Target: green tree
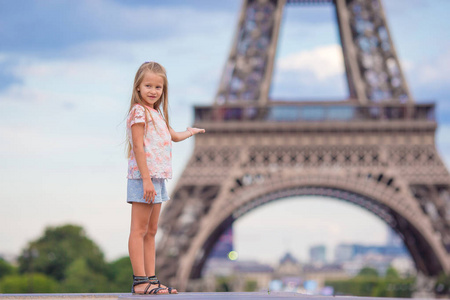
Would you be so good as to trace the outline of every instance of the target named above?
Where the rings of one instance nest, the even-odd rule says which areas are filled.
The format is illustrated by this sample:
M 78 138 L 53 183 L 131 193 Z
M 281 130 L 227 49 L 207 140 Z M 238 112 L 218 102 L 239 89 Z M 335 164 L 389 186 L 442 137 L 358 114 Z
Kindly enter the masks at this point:
M 47 276 L 43 274 L 29 274 L 25 275 L 8 275 L 4 277 L 0 280 L 0 292 L 3 293 L 53 293 L 57 291 L 57 283 L 54 279 Z
M 386 270 L 386 273 L 385 278 L 389 280 L 393 280 L 401 278 L 397 270 L 391 266 Z
M 362 275 L 359 275 L 347 280 L 327 280 L 325 283 L 326 286 L 332 286 L 334 289 L 336 294 L 340 294 L 356 296 L 384 297 L 401 298 L 410 298 L 414 289 L 415 277 L 403 278 L 393 278 L 398 275 L 395 270 L 387 272 L 385 277 L 380 277 L 374 276 L 373 268 L 373 271 L 365 270 Z
M 111 271 L 112 276 L 112 280 L 114 284 L 111 291 L 114 292 L 127 292 L 130 290 L 132 282 L 132 275 L 133 273 L 129 257 L 125 256 L 116 260 L 109 264 L 109 267 Z
M 257 282 L 254 280 L 248 280 L 245 282 L 244 291 L 247 292 L 255 292 L 257 289 Z
M 369 267 L 363 267 L 358 274 L 358 276 L 365 277 L 379 277 L 379 275 L 376 269 Z
M 71 293 L 86 293 L 105 292 L 109 292 L 110 290 L 107 277 L 101 273 L 97 273 L 91 269 L 87 262 L 84 258 L 79 258 L 70 264 L 66 270 L 65 274 L 65 278 L 62 283 L 61 291 Z
M 10 264 L 2 258 L 0 258 L 0 279 L 5 276 L 7 275 L 11 275 L 15 273 L 16 272 L 16 268 L 15 268 Z
M 222 276 L 224 277 L 217 277 L 216 280 L 216 292 L 228 292 L 232 291 L 232 285 L 233 279 L 232 277 L 228 277 Z
M 42 237 L 30 243 L 23 251 L 18 260 L 20 273 L 33 272 L 43 273 L 54 278 L 59 281 L 65 279 L 66 270 L 73 262 L 81 258 L 88 264 L 90 269 L 97 274 L 109 274 L 108 267 L 104 259 L 104 256 L 99 247 L 91 240 L 86 235 L 83 228 L 75 225 L 65 225 L 58 227 L 48 227 Z

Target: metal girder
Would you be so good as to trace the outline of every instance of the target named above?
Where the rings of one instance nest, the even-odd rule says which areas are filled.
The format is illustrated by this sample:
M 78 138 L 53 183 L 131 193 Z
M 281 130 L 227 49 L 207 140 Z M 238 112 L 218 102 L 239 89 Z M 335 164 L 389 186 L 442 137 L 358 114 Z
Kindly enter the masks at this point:
M 231 52 L 223 72 L 215 102 L 217 105 L 228 103 L 257 102 L 261 104 L 267 103 L 269 91 L 272 75 L 279 30 L 281 22 L 283 8 L 286 0 L 248 0 L 243 2 L 238 28 Z
M 336 9 L 347 77 L 351 99 L 362 104 L 373 102 L 412 103 L 413 101 L 399 62 L 394 45 L 391 39 L 381 0 L 336 0 Z
M 267 105 L 269 101 L 269 94 L 275 58 L 277 43 L 282 19 L 283 9 L 286 3 L 297 4 L 314 4 L 331 3 L 335 4 L 339 29 L 350 96 L 350 100 L 362 104 L 374 102 L 412 103 L 413 100 L 405 79 L 390 35 L 382 5 L 380 0 L 308 0 L 245 0 L 243 4 L 235 38 L 231 51 L 222 75 L 215 101 L 216 105 L 243 103 L 256 103 L 261 106 Z

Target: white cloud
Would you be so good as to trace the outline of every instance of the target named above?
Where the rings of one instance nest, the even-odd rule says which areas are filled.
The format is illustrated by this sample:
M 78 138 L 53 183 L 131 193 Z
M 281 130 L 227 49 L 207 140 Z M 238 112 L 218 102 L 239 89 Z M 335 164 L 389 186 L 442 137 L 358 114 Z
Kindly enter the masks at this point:
M 74 154 L 80 153 L 81 150 L 86 149 L 97 150 L 102 148 L 105 150 L 116 144 L 117 140 L 113 139 L 110 135 L 100 136 L 96 136 L 70 133 L 68 136 L 65 132 L 57 130 L 53 131 L 46 131 L 36 127 L 21 125 L 23 126 L 0 126 L 0 140 L 5 147 L 0 148 L 0 153 L 11 158 L 17 155 L 26 155 L 36 157 L 45 157 L 66 152 L 74 159 Z
M 212 102 L 228 49 L 227 45 L 231 39 L 231 33 L 225 30 L 214 34 L 208 33 L 185 36 L 177 38 L 171 37 L 155 41 L 96 41 L 74 46 L 66 51 L 70 53 L 86 53 L 81 57 L 73 57 L 43 58 L 9 55 L 9 59 L 17 63 L 11 67 L 12 74 L 20 80 L 21 84 L 16 86 L 11 86 L 0 94 L 2 100 L 12 101 L 43 102 L 48 101 L 59 102 L 63 101 L 77 103 L 91 101 L 90 105 L 96 105 L 103 98 L 107 101 L 128 102 L 135 73 L 140 64 L 146 61 L 153 60 L 162 63 L 168 70 L 170 98 L 173 105 L 173 101 L 186 104 Z M 211 47 L 197 47 L 205 40 L 211 40 Z
M 436 87 L 437 86 L 447 86 L 450 82 L 450 50 L 446 49 L 445 50 L 432 58 L 424 61 L 415 62 L 407 61 L 402 61 L 402 65 L 405 71 L 409 73 L 415 83 L 425 86 L 431 85 Z
M 15 84 L 10 86 L 0 94 L 0 101 L 5 102 L 17 103 L 44 102 L 47 98 L 47 94 L 38 89 L 33 89 L 19 84 Z
M 433 83 L 439 83 L 443 84 L 444 83 L 448 84 L 450 81 L 450 49 L 448 51 L 442 54 L 431 61 L 423 64 L 418 67 L 417 73 L 422 84 L 426 84 Z
M 401 67 L 404 72 L 408 72 L 412 71 L 414 67 L 414 63 L 408 60 L 404 60 L 400 59 L 400 63 Z
M 331 77 L 342 74 L 344 71 L 344 67 L 342 51 L 340 45 L 329 45 L 315 48 L 311 50 L 298 52 L 279 59 L 278 66 L 281 71 L 293 71 L 301 73 L 307 72 L 313 75 L 318 81 L 324 81 Z

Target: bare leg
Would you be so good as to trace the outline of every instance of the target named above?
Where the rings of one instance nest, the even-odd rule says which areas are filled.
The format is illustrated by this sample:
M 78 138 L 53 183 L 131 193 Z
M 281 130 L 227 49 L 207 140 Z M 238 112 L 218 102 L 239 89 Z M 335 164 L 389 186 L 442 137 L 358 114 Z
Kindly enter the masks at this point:
M 144 257 L 145 271 L 147 276 L 151 276 L 155 275 L 155 238 L 157 230 L 158 222 L 161 209 L 161 203 L 157 204 L 154 204 L 152 212 L 148 221 L 148 227 L 146 233 L 144 237 Z
M 147 234 L 150 219 L 155 206 L 159 206 L 157 210 L 159 217 L 160 205 L 156 205 L 143 203 L 132 203 L 131 224 L 129 240 L 128 244 L 130 260 L 132 265 L 133 274 L 137 276 L 149 276 L 145 270 L 145 250 L 144 241 Z M 142 284 L 135 286 L 135 291 L 138 293 L 142 293 L 147 285 L 148 284 Z M 157 293 L 167 293 L 167 290 L 162 290 Z M 156 287 L 156 285 L 149 288 L 151 289 Z
M 160 214 L 161 208 L 161 204 L 154 204 L 154 206 L 148 224 L 148 228 L 147 233 L 144 238 L 144 251 L 145 271 L 148 276 L 152 276 L 156 275 L 155 272 L 155 263 L 156 259 L 155 254 L 156 250 L 155 249 L 155 237 L 157 232 L 158 222 Z M 177 289 L 172 289 L 172 293 L 177 293 Z M 165 287 L 163 284 L 161 287 Z
M 144 276 L 146 275 L 144 267 L 144 237 L 147 231 L 149 217 L 153 209 L 153 205 L 150 205 L 142 203 L 132 203 L 131 220 L 130 234 L 128 243 L 129 255 L 133 270 L 133 274 L 137 276 Z

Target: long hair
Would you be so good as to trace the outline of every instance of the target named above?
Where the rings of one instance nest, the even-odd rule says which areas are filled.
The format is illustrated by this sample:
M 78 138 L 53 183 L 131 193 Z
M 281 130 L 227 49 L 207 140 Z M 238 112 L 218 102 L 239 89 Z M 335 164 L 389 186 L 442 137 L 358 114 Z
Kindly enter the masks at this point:
M 146 72 L 150 72 L 161 77 L 164 82 L 163 87 L 163 91 L 159 100 L 155 103 L 153 108 L 159 112 L 163 117 L 168 128 L 170 128 L 169 124 L 168 107 L 168 82 L 165 68 L 157 62 L 146 62 L 141 65 L 136 73 L 134 81 L 132 95 L 129 109 L 128 113 L 130 112 L 134 105 L 139 104 L 144 107 L 145 111 L 145 131 L 147 131 L 148 116 L 153 122 L 153 118 L 149 110 L 140 96 L 138 89 L 144 78 Z M 131 138 L 127 136 L 127 140 L 128 144 L 127 149 L 127 157 L 130 157 L 132 149 L 131 144 L 129 140 Z M 155 126 L 154 122 L 151 123 Z

